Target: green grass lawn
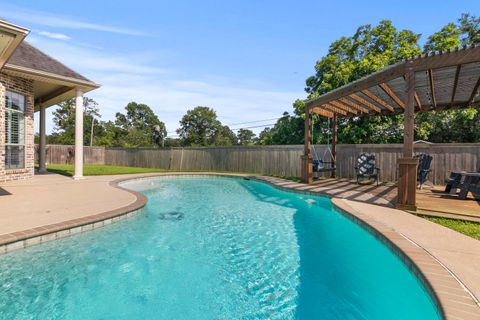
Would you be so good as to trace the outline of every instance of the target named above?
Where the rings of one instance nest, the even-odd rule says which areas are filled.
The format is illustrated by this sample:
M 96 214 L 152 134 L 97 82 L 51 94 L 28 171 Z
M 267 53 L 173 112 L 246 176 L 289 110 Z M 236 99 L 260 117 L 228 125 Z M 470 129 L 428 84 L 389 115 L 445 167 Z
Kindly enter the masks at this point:
M 88 165 L 84 165 L 84 176 L 109 175 L 128 174 L 145 173 L 162 172 L 166 172 L 165 170 L 152 168 L 125 167 L 123 166 L 97 165 L 90 165 L 86 164 Z M 69 176 L 73 176 L 74 170 L 73 165 L 63 164 L 47 164 L 47 171 Z
M 480 223 L 455 220 L 445 218 L 429 217 L 423 217 L 423 218 L 451 229 L 476 239 L 480 241 Z

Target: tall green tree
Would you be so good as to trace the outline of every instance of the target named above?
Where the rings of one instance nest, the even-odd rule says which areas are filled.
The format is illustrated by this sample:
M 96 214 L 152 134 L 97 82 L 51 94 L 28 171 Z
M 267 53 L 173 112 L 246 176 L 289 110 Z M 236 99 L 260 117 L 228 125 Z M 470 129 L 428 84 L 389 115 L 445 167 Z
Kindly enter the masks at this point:
M 75 99 L 70 99 L 59 104 L 55 111 L 53 113 L 53 118 L 54 126 L 53 133 L 48 138 L 48 143 L 55 144 L 63 144 L 67 145 L 74 144 L 75 138 Z M 97 123 L 98 123 L 101 116 L 100 115 L 97 101 L 87 97 L 83 97 L 84 115 L 84 136 L 83 138 L 85 146 L 89 144 L 90 140 L 92 124 L 92 119 L 95 118 Z M 101 124 L 97 125 L 94 125 L 94 137 L 97 137 L 103 134 L 103 128 Z
M 226 125 L 222 125 L 215 135 L 215 137 L 213 145 L 218 146 L 230 146 L 236 144 L 237 144 L 237 137 L 235 133 Z
M 241 145 L 252 145 L 255 143 L 256 137 L 255 133 L 251 130 L 242 128 L 237 131 L 238 144 Z
M 119 112 L 116 114 L 115 125 L 117 143 L 125 147 L 147 147 L 161 144 L 161 141 L 166 138 L 167 133 L 165 125 L 157 116 L 148 105 L 134 102 L 129 102 L 125 108 L 126 113 L 124 114 Z
M 462 32 L 458 26 L 454 23 L 450 23 L 445 26 L 439 31 L 431 35 L 428 39 L 424 47 L 424 52 L 439 51 L 445 51 L 450 49 L 454 49 L 460 46 L 461 42 L 460 36 Z
M 180 128 L 176 130 L 182 140 L 182 144 L 186 146 L 194 145 L 199 146 L 206 146 L 213 145 L 217 136 L 218 132 L 221 128 L 221 124 L 217 117 L 215 110 L 205 106 L 198 106 L 193 109 L 187 111 L 180 121 Z
M 387 66 L 422 52 L 418 43 L 419 35 L 410 30 L 396 30 L 391 21 L 383 20 L 377 26 L 367 25 L 360 26 L 352 36 L 341 38 L 330 45 L 328 53 L 315 63 L 315 74 L 307 79 L 305 89 L 310 99 L 349 83 Z M 398 130 L 402 124 L 402 116 L 378 116 L 380 117 L 344 118 L 338 122 L 339 143 L 358 143 L 367 142 L 371 143 L 394 142 L 402 141 Z M 282 117 L 269 132 L 269 138 L 262 141 L 269 143 L 303 143 L 304 137 L 304 101 L 298 99 L 293 105 L 295 114 Z M 314 117 L 313 143 L 326 143 L 331 132 L 328 120 L 323 117 Z
M 259 143 L 264 144 L 284 145 L 285 144 L 296 144 L 303 143 L 304 123 L 303 119 L 300 117 L 295 115 L 291 115 L 287 112 L 284 112 L 282 117 L 278 120 L 273 128 L 266 128 L 260 135 Z
M 460 45 L 472 45 L 480 43 L 480 17 L 464 13 L 456 23 L 450 23 L 429 37 L 422 50 L 418 43 L 420 35 L 410 30 L 397 30 L 390 21 L 384 20 L 375 26 L 368 25 L 360 26 L 352 37 L 343 37 L 332 43 L 326 56 L 317 61 L 314 75 L 306 79 L 306 91 L 310 99 L 335 89 L 394 63 L 416 55 L 423 51 L 444 51 L 455 48 Z M 421 113 L 416 115 L 415 138 L 435 142 L 467 142 L 480 141 L 480 116 L 477 108 L 453 111 Z M 339 143 L 392 143 L 401 142 L 403 138 L 403 115 L 388 116 L 340 118 L 338 122 L 338 133 Z M 304 119 L 304 100 L 296 100 L 293 105 L 294 113 L 278 120 L 274 127 L 265 129 L 261 134 L 259 141 L 264 144 L 289 143 L 303 143 L 304 129 L 300 124 Z M 313 117 L 313 143 L 326 143 L 331 133 L 331 128 L 326 117 Z

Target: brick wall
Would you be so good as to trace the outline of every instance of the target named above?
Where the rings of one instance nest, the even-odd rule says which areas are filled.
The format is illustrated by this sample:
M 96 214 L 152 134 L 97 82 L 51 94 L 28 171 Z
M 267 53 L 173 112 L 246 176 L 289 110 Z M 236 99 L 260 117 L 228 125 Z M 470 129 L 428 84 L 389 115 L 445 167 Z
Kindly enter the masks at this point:
M 1 73 L 0 74 L 0 182 L 4 181 L 24 179 L 32 177 L 34 173 L 34 107 L 33 84 L 33 80 L 16 77 Z M 23 169 L 5 170 L 5 92 L 6 90 L 19 93 L 25 96 L 26 109 L 25 112 L 25 168 Z

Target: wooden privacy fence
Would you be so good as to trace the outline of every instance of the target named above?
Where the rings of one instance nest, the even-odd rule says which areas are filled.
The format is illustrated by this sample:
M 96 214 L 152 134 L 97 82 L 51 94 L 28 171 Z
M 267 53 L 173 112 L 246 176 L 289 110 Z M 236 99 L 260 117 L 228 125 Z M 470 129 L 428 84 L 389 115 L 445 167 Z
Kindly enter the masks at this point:
M 165 149 L 133 149 L 90 147 L 84 147 L 84 155 L 86 164 L 103 164 L 125 166 L 158 168 L 167 170 L 184 171 L 221 171 L 255 173 L 298 177 L 301 173 L 301 166 L 300 157 L 303 153 L 303 145 L 288 145 L 284 146 L 250 146 L 173 148 Z M 414 148 L 415 153 L 427 153 L 433 155 L 432 170 L 429 180 L 436 184 L 443 184 L 448 176 L 451 170 L 461 170 L 474 171 L 480 168 L 480 143 L 464 144 L 433 144 L 417 143 Z M 375 154 L 377 159 L 377 165 L 380 169 L 380 180 L 385 181 L 396 181 L 398 177 L 397 159 L 401 157 L 403 144 L 361 145 L 344 145 L 337 145 L 337 176 L 341 178 L 354 178 L 354 170 L 356 159 L 359 153 L 366 152 Z M 47 145 L 47 163 L 72 163 L 74 147 L 68 146 Z M 330 157 L 325 145 L 316 145 L 315 150 L 319 158 Z
M 74 158 L 75 150 L 74 146 L 68 145 L 46 145 L 46 163 L 65 164 L 74 164 Z M 84 162 L 87 164 L 105 164 L 105 147 L 84 147 Z M 39 154 L 38 149 L 38 145 L 35 145 L 35 163 L 38 163 Z
M 106 149 L 105 162 L 107 164 L 143 167 L 149 167 L 180 171 L 222 171 L 256 173 L 271 174 L 286 176 L 299 176 L 300 172 L 300 156 L 302 152 L 302 146 L 244 146 L 222 147 L 204 148 L 206 147 L 192 148 L 150 149 Z

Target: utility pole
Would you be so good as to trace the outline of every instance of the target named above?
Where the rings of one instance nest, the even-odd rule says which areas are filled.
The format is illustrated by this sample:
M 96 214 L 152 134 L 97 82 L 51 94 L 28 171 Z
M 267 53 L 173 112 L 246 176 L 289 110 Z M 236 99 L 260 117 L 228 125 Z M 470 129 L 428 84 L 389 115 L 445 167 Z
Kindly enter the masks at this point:
M 90 147 L 92 147 L 93 143 L 93 139 L 94 127 L 95 119 L 93 115 L 92 116 L 91 132 L 90 143 Z

